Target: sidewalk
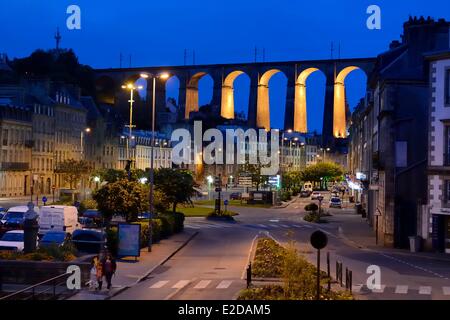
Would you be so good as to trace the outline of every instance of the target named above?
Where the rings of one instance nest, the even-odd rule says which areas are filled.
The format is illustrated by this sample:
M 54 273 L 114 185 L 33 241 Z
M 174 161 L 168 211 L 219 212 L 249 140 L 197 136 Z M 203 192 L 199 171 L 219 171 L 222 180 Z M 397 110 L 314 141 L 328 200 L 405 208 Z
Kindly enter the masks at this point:
M 386 254 L 391 253 L 400 254 L 408 256 L 425 258 L 450 262 L 450 255 L 444 253 L 426 252 L 417 252 L 413 253 L 406 249 L 399 249 L 382 246 L 381 242 L 376 246 L 375 232 L 369 225 L 367 221 L 359 215 L 355 214 L 353 209 L 344 210 L 340 213 L 333 212 L 332 216 L 326 218 L 329 222 L 338 228 L 338 236 L 354 247 L 378 251 Z
M 141 255 L 136 262 L 134 258 L 123 259 L 117 261 L 117 270 L 115 275 L 112 280 L 112 288 L 108 291 L 106 288 L 106 280 L 103 284 L 104 289 L 100 292 L 92 291 L 85 289 L 70 298 L 69 300 L 103 300 L 108 299 L 118 294 L 148 277 L 157 267 L 163 264 L 180 250 L 191 240 L 196 236 L 198 232 L 190 231 L 186 231 L 172 236 L 168 239 L 163 240 L 159 243 L 152 245 L 152 252 L 148 253 L 147 248 L 141 249 Z

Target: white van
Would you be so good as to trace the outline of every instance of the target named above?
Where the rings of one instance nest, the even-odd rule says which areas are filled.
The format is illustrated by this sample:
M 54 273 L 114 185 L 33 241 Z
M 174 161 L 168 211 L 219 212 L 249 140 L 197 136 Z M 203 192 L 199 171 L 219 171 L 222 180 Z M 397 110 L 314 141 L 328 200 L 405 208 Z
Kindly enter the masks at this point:
M 23 225 L 23 223 L 25 219 L 25 215 L 28 210 L 28 206 L 24 205 L 25 206 L 17 206 L 9 208 L 8 210 L 0 220 L 0 224 L 5 226 L 9 224 L 12 225 Z M 39 215 L 39 208 L 34 206 L 34 210 L 37 215 Z
M 53 205 L 51 206 L 45 206 L 41 207 L 39 217 L 39 234 L 43 235 L 48 231 L 64 231 L 71 234 L 75 230 L 79 228 L 78 217 L 78 211 L 76 207 L 72 206 Z
M 305 182 L 303 186 L 302 191 L 306 191 L 311 192 L 313 191 L 312 183 L 310 182 Z

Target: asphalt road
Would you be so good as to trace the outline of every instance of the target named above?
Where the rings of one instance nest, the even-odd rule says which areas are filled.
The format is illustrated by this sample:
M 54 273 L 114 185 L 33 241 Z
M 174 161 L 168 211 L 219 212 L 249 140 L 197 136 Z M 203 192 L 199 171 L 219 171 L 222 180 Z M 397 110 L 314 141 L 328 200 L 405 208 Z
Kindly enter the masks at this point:
M 335 261 L 341 261 L 353 274 L 353 290 L 358 299 L 419 299 L 423 300 L 436 299 L 450 299 L 450 261 L 419 257 L 396 249 L 366 249 L 342 235 L 341 231 L 346 220 L 353 221 L 361 218 L 354 215 L 353 209 L 329 209 L 333 215 L 343 219 L 330 219 L 331 223 L 317 224 L 305 222 L 302 218 L 304 214 L 303 207 L 311 200 L 298 198 L 285 209 L 268 209 L 237 207 L 234 210 L 240 213 L 236 218 L 237 223 L 216 222 L 208 221 L 202 218 L 187 218 L 185 227 L 199 231 L 199 235 L 164 265 L 160 267 L 146 280 L 116 296 L 115 299 L 175 299 L 180 300 L 189 299 L 200 300 L 233 299 L 245 285 L 244 274 L 253 240 L 257 234 L 267 234 L 282 242 L 294 240 L 301 253 L 315 264 L 316 258 L 315 252 L 309 244 L 311 232 L 320 229 L 327 233 L 329 240 L 327 248 L 323 251 L 321 268 L 325 270 L 326 252 L 330 252 L 331 274 L 335 275 Z M 367 268 L 372 265 L 379 266 L 381 273 L 381 288 L 372 290 L 367 287 Z M 326 194 L 324 206 L 328 203 Z

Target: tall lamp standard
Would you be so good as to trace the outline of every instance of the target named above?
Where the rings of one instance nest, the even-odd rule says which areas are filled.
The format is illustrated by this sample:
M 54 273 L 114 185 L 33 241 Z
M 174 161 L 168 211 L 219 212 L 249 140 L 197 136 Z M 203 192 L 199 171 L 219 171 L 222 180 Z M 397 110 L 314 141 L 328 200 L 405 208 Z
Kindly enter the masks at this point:
M 133 118 L 133 111 L 134 95 L 134 91 L 136 90 L 140 90 L 144 87 L 140 86 L 136 86 L 131 83 L 129 83 L 125 85 L 122 85 L 122 89 L 125 89 L 130 91 L 130 99 L 129 101 L 130 105 L 129 126 L 128 124 L 129 130 L 129 137 L 127 141 L 126 150 L 128 160 L 131 160 L 130 148 L 132 137 L 132 130 L 133 126 L 132 122 Z
M 169 78 L 169 73 L 162 73 L 158 75 L 154 75 L 145 73 L 142 73 L 140 76 L 145 79 L 147 79 L 147 84 L 149 78 L 153 78 L 152 85 L 153 85 L 152 90 L 152 128 L 151 151 L 150 174 L 150 192 L 149 196 L 150 208 L 149 224 L 148 226 L 149 234 L 148 252 L 152 252 L 152 217 L 154 213 L 154 163 L 153 165 L 154 159 L 154 155 L 155 133 L 155 107 L 156 99 L 155 101 L 156 87 L 156 78 L 165 79 Z

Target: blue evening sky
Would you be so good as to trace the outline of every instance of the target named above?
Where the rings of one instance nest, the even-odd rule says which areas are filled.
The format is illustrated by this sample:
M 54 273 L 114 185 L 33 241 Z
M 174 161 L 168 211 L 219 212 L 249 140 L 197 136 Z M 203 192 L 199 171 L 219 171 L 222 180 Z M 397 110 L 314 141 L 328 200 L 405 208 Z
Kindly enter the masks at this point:
M 239 62 L 254 61 L 254 46 L 260 47 L 258 61 L 262 61 L 262 48 L 265 48 L 265 61 L 274 61 L 330 58 L 330 42 L 334 41 L 336 49 L 340 41 L 342 58 L 374 56 L 386 50 L 390 42 L 400 37 L 403 22 L 407 20 L 409 15 L 421 15 L 450 20 L 450 4 L 448 0 L 369 0 L 317 0 L 313 1 L 297 0 L 229 0 L 225 1 L 185 0 L 69 0 L 1 0 L 0 5 L 0 52 L 6 52 L 10 58 L 27 56 L 37 48 L 49 49 L 56 45 L 53 37 L 56 27 L 60 26 L 62 37 L 62 47 L 73 48 L 79 57 L 80 62 L 95 67 L 118 67 L 120 52 L 124 57 L 123 66 L 128 66 L 130 53 L 133 67 L 157 65 L 182 65 L 184 48 L 189 49 L 188 62 L 192 63 L 192 51 L 195 50 L 197 64 Z M 325 77 L 317 72 L 308 79 L 308 129 L 321 131 L 322 124 Z M 271 81 L 271 120 L 274 127 L 282 127 L 284 110 L 286 80 L 283 74 L 276 74 Z M 352 108 L 364 94 L 366 76 L 360 71 L 355 71 L 347 77 L 347 90 L 349 102 Z M 236 110 L 247 112 L 248 88 L 249 80 L 243 74 L 235 81 Z M 370 30 L 366 29 L 367 7 L 373 4 L 380 5 L 382 12 L 382 30 Z M 67 30 L 66 25 L 66 9 L 71 3 L 81 7 L 81 30 Z M 212 80 L 206 77 L 200 81 L 200 105 L 209 102 L 212 94 Z M 174 95 L 177 80 L 170 80 L 168 86 L 169 95 Z

